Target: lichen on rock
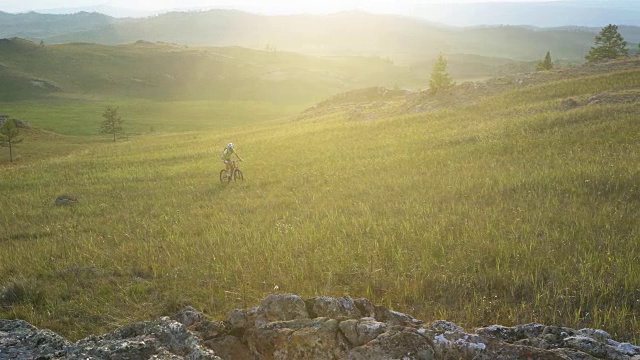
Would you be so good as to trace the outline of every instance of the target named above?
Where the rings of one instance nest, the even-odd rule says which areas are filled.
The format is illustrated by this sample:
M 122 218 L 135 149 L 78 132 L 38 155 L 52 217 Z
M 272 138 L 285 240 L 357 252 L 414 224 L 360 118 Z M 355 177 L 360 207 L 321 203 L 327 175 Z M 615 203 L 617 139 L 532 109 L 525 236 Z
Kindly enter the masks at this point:
M 21 320 L 0 320 L 0 360 L 17 359 L 193 359 L 259 360 L 348 359 L 354 360 L 427 359 L 498 360 L 502 359 L 577 360 L 603 359 L 608 360 L 640 360 L 640 347 L 629 343 L 616 342 L 607 331 L 595 329 L 576 329 L 538 324 L 527 324 L 510 327 L 495 325 L 468 331 L 451 322 L 440 320 L 426 323 L 411 316 L 375 305 L 365 299 L 318 297 L 305 300 L 295 294 L 271 294 L 256 308 L 232 310 L 224 320 L 209 320 L 206 315 L 189 306 L 171 317 L 162 317 L 154 321 L 133 324 L 100 336 L 91 336 L 73 343 L 48 330 L 41 330 Z

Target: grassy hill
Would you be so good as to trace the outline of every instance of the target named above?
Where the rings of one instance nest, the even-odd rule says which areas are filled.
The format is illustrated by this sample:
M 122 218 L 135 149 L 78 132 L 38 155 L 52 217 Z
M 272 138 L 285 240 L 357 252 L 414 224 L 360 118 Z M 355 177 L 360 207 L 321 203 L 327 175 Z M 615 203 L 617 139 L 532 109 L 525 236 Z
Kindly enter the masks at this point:
M 87 135 L 95 134 L 102 111 L 107 104 L 119 105 L 124 116 L 130 120 L 128 130 L 132 133 L 148 132 L 152 129 L 174 131 L 178 129 L 203 130 L 218 128 L 221 124 L 236 125 L 275 119 L 294 114 L 314 103 L 344 91 L 373 86 L 407 89 L 420 89 L 427 85 L 433 62 L 425 62 L 411 66 L 398 65 L 380 57 L 316 57 L 273 50 L 265 51 L 234 47 L 190 47 L 164 43 L 138 42 L 115 46 L 81 43 L 40 45 L 24 39 L 0 39 L 0 112 L 25 120 L 45 130 Z M 457 80 L 482 79 L 518 68 L 529 72 L 536 63 L 459 54 L 449 56 L 451 74 Z
M 292 114 L 315 102 L 332 95 L 358 87 L 377 86 L 419 88 L 428 82 L 427 69 L 412 69 L 395 65 L 387 60 L 373 57 L 344 57 L 320 58 L 278 51 L 261 51 L 235 47 L 187 47 L 164 43 L 139 42 L 116 46 L 79 43 L 42 46 L 23 39 L 0 39 L 0 112 L 22 119 L 44 129 L 72 134 L 94 135 L 104 106 L 110 103 L 121 107 L 123 115 L 131 120 L 128 130 L 134 133 L 147 132 L 152 128 L 173 131 L 180 128 L 194 130 L 217 128 L 223 123 L 236 125 L 273 119 Z
M 12 87 L 24 88 L 24 83 L 41 80 L 41 86 L 31 84 L 35 90 L 50 90 L 65 94 L 80 95 L 166 99 L 206 99 L 263 100 L 282 103 L 295 103 L 316 101 L 330 94 L 361 86 L 381 85 L 392 86 L 394 81 L 410 87 L 427 81 L 418 79 L 416 75 L 429 75 L 412 73 L 409 69 L 395 66 L 388 61 L 378 58 L 314 58 L 293 53 L 253 50 L 235 47 L 225 48 L 193 48 L 163 43 L 138 42 L 119 46 L 110 46 L 82 43 L 40 46 L 25 39 L 0 39 L 0 71 L 7 76 L 20 76 L 25 79 L 22 84 L 7 82 L 0 85 L 4 97 L 27 97 L 32 96 Z
M 368 111 L 357 102 L 345 103 L 342 110 L 267 124 L 146 135 L 115 143 L 96 138 L 77 148 L 0 168 L 0 317 L 24 319 L 74 338 L 175 311 L 187 303 L 218 317 L 232 308 L 249 306 L 275 290 L 310 295 L 360 296 L 424 319 L 448 319 L 466 326 L 536 322 L 605 329 L 618 338 L 639 342 L 640 287 L 638 210 L 640 206 L 639 67 L 637 58 L 620 67 L 604 66 L 553 71 L 547 80 L 517 85 L 454 106 L 434 107 L 419 113 L 404 112 L 380 117 L 351 117 L 352 110 Z M 222 186 L 217 179 L 221 146 L 230 141 L 237 143 L 246 181 Z M 64 193 L 78 197 L 77 205 L 56 208 L 53 200 Z M 171 124 L 171 114 L 157 114 L 158 124 Z M 446 104 L 451 100 L 446 94 L 427 100 Z M 17 154 L 35 145 L 36 141 L 24 141 Z M 48 149 L 54 153 L 62 139 L 55 138 Z

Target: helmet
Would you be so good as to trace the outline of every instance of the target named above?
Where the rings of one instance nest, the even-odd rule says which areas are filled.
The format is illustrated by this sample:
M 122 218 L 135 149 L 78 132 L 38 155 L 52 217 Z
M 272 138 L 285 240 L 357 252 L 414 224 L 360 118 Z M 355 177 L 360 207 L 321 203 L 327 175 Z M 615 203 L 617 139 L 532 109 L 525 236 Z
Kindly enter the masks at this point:
M 234 148 L 234 144 L 233 143 L 229 143 L 227 146 L 228 149 L 233 149 Z

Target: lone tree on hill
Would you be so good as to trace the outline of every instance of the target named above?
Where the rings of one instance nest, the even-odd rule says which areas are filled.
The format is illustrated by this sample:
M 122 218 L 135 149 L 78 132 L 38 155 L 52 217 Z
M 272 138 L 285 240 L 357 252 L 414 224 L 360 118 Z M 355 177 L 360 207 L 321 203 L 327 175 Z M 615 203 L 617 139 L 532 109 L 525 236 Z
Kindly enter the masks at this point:
M 107 106 L 102 116 L 104 120 L 100 123 L 100 133 L 113 134 L 113 140 L 115 143 L 117 134 L 123 133 L 122 125 L 123 121 L 121 117 L 118 113 L 118 107 Z
M 588 54 L 585 58 L 590 62 L 593 62 L 601 60 L 614 59 L 628 55 L 628 51 L 626 48 L 627 43 L 619 32 L 617 25 L 609 24 L 602 29 L 599 34 L 595 36 L 595 45 L 590 50 Z
M 4 122 L 0 127 L 0 146 L 7 147 L 9 148 L 10 162 L 12 162 L 12 149 L 14 144 L 20 143 L 23 139 L 18 137 L 19 129 L 14 119 L 7 118 Z
M 434 65 L 429 83 L 429 87 L 432 93 L 436 93 L 441 90 L 447 89 L 453 87 L 455 83 L 447 71 L 447 63 L 445 59 L 442 54 L 439 54 L 435 64 Z
M 537 68 L 538 71 L 551 70 L 553 67 L 551 56 L 549 51 L 547 51 L 544 59 L 538 63 Z

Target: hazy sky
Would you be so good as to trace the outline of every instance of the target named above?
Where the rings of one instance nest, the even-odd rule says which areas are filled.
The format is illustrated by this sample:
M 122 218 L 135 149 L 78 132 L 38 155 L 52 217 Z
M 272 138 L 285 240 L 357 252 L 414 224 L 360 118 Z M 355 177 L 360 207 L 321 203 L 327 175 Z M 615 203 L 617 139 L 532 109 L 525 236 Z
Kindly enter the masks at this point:
M 405 10 L 414 6 L 427 3 L 466 2 L 497 2 L 506 0 L 457 0 L 453 1 L 441 0 L 314 0 L 152 0 L 138 1 L 124 0 L 0 0 L 0 11 L 11 12 L 22 12 L 34 10 L 66 8 L 77 8 L 101 5 L 137 10 L 146 10 L 150 11 L 172 9 L 207 8 L 233 8 L 257 12 L 278 13 L 295 13 L 299 12 L 316 13 L 358 9 L 376 11 L 395 12 L 392 10 Z M 509 2 L 540 1 L 545 0 L 508 0 Z

